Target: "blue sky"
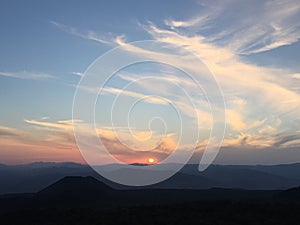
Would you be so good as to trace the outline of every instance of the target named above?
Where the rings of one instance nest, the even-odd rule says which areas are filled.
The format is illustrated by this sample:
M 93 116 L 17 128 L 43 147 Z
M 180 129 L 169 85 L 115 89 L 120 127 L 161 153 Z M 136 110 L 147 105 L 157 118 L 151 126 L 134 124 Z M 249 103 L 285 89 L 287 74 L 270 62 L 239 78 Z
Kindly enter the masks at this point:
M 219 155 L 216 159 L 215 163 L 264 164 L 296 162 L 300 161 L 300 65 L 300 6 L 296 0 L 254 1 L 221 0 L 207 1 L 188 1 L 18 1 L 0 1 L 0 16 L 1 35 L 0 48 L 0 101 L 1 105 L 0 118 L 0 163 L 22 163 L 36 161 L 71 161 L 84 162 L 77 148 L 72 130 L 72 104 L 76 87 L 83 73 L 94 60 L 112 48 L 131 42 L 150 39 L 176 46 L 183 46 L 201 59 L 215 76 L 224 92 L 227 116 L 225 138 Z M 154 67 L 145 66 L 125 69 L 109 84 L 104 97 L 105 106 L 98 105 L 99 115 L 97 127 L 107 146 L 115 151 L 114 155 L 127 162 L 140 161 L 150 156 L 162 160 L 173 151 L 178 140 L 176 115 L 159 103 L 144 102 L 134 115 L 134 132 L 141 141 L 149 136 L 146 124 L 142 123 L 147 114 L 159 112 L 167 118 L 170 129 L 161 143 L 162 124 L 154 124 L 153 140 L 146 141 L 139 148 L 159 144 L 153 153 L 134 153 L 116 139 L 109 127 L 109 111 L 105 111 L 120 88 L 135 78 L 151 75 L 155 77 L 160 76 L 166 81 L 177 78 L 183 87 L 190 87 L 180 72 L 158 73 L 169 69 L 162 66 Z M 180 104 L 185 124 L 191 123 L 188 107 L 182 104 L 181 94 L 175 89 L 169 89 L 167 83 L 163 83 L 156 89 L 157 84 L 151 79 L 144 83 L 136 83 L 123 97 L 125 106 L 126 98 L 132 99 L 151 94 L 158 94 Z M 207 122 L 197 146 L 194 163 L 199 159 L 209 132 L 209 117 L 206 104 L 202 104 L 196 111 Z M 116 117 L 121 121 L 118 125 L 121 139 L 127 143 L 132 143 L 134 139 L 125 131 L 121 113 L 117 113 Z M 195 133 L 198 128 L 194 127 L 183 138 L 187 141 L 181 149 L 189 148 L 188 137 Z M 196 100 L 201 100 L 201 92 L 194 93 Z M 105 156 L 102 162 L 106 162 Z

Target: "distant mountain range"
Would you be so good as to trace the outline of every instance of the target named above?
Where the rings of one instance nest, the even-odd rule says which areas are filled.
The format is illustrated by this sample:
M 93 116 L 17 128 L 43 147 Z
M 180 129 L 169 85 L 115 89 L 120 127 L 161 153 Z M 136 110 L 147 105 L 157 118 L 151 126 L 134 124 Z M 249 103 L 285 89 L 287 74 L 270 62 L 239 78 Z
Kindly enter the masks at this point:
M 186 165 L 175 175 L 169 179 L 155 185 L 147 186 L 148 189 L 205 189 L 216 188 L 237 189 L 260 190 L 282 190 L 300 186 L 300 163 L 296 164 L 280 165 L 266 166 L 260 165 L 250 166 L 228 165 L 211 165 L 208 169 L 203 172 L 198 171 L 198 165 L 190 164 Z M 42 162 L 23 165 L 8 165 L 0 164 L 0 194 L 17 193 L 34 193 L 39 191 L 67 176 L 91 176 L 111 187 L 120 190 L 125 190 L 138 189 L 135 187 L 130 187 L 121 185 L 111 182 L 97 174 L 93 169 L 88 166 L 69 162 L 65 163 L 46 163 Z M 117 173 L 116 165 L 105 165 L 103 169 Z

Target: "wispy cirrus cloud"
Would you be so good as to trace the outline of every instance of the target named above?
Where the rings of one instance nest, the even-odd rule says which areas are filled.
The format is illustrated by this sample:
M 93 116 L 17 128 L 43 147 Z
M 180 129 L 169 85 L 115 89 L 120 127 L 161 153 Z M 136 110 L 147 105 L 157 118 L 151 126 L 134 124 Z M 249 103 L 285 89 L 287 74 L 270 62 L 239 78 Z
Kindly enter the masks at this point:
M 10 128 L 11 127 L 0 126 L 0 137 L 3 136 L 10 136 L 15 137 L 20 135 L 20 134 L 16 129 Z
M 128 90 L 120 88 L 113 87 L 107 86 L 101 88 L 86 86 L 81 85 L 79 88 L 82 90 L 90 93 L 104 95 L 102 94 L 108 95 L 119 96 L 125 96 L 137 99 L 142 99 L 149 103 L 156 104 L 160 104 L 165 105 L 169 103 L 169 100 L 165 98 L 153 95 L 148 95 L 141 92 L 136 91 L 132 90 Z M 73 87 L 78 88 L 76 85 L 72 85 Z
M 229 126 L 225 140 L 225 145 L 229 144 L 236 145 L 245 145 L 259 147 L 273 146 L 284 147 L 276 144 L 280 138 L 284 139 L 290 133 L 296 132 L 294 127 L 290 126 L 288 121 L 293 120 L 295 124 L 299 122 L 300 104 L 300 94 L 297 88 L 293 88 L 298 75 L 286 69 L 275 68 L 258 66 L 244 61 L 238 56 L 241 52 L 229 45 L 220 46 L 216 38 L 211 38 L 201 34 L 201 28 L 197 31 L 195 23 L 207 22 L 207 17 L 197 20 L 187 21 L 187 23 L 169 20 L 166 24 L 169 28 L 160 28 L 151 23 L 143 27 L 154 39 L 167 44 L 182 46 L 197 55 L 209 68 L 214 73 L 224 92 L 228 107 L 226 111 L 228 118 L 227 122 Z M 279 11 L 272 9 L 272 13 L 265 9 L 261 12 L 266 18 L 270 14 L 278 15 L 282 17 L 287 17 L 298 12 L 298 8 L 293 4 L 290 8 L 288 3 L 280 6 L 285 7 L 281 15 Z M 245 40 L 258 41 L 257 48 L 250 52 L 263 51 L 269 45 L 261 46 L 260 33 L 250 29 L 248 34 L 254 36 L 249 39 L 245 36 Z M 146 51 L 135 46 L 128 46 L 126 49 L 137 54 L 144 54 L 148 56 L 152 54 L 153 58 L 159 55 L 157 52 Z M 184 57 L 177 57 L 187 66 L 198 67 L 185 61 Z M 285 38 L 275 35 L 276 39 L 272 39 L 272 44 Z M 291 37 L 295 35 L 292 30 L 285 30 Z M 296 139 L 291 142 L 285 142 L 285 145 L 298 143 Z M 283 121 L 276 126 L 272 123 L 277 120 Z M 244 42 L 239 45 L 244 47 L 250 43 Z M 149 85 L 148 89 L 155 89 L 155 85 Z M 239 38 L 235 37 L 231 41 L 238 42 Z M 252 21 L 254 27 L 257 21 L 255 19 Z M 298 26 L 293 23 L 290 25 L 295 28 Z M 128 76 L 120 77 L 129 80 Z M 175 96 L 177 92 L 169 92 Z M 236 32 L 240 32 L 240 27 L 238 27 Z M 259 121 L 264 121 L 258 127 Z M 190 25 L 193 29 L 187 29 Z M 179 61 L 174 65 L 180 65 Z M 164 89 L 160 83 L 160 89 Z M 293 14 L 284 13 L 288 11 Z M 186 111 L 189 107 L 184 107 Z M 211 18 L 217 18 L 216 15 Z M 144 88 L 147 89 L 144 82 Z M 285 134 L 281 134 L 283 130 Z
M 117 88 L 110 87 L 106 87 L 101 90 L 105 93 L 107 93 L 117 95 L 124 95 L 135 98 L 139 99 L 143 99 L 148 102 L 150 103 L 159 104 L 164 104 L 162 105 L 168 104 L 169 100 L 166 99 L 158 96 L 148 95 L 147 95 L 137 92 L 126 90 L 121 89 Z
M 300 11 L 300 7 L 297 0 L 290 0 L 260 1 L 256 0 L 249 2 L 233 0 L 224 1 L 216 0 L 205 3 L 202 8 L 205 9 L 201 15 L 185 21 L 168 20 L 164 22 L 175 30 L 188 32 L 189 35 L 200 34 L 205 35 L 205 41 L 211 43 L 227 47 L 239 54 L 251 54 L 266 51 L 297 42 L 300 38 L 300 26 L 299 21 Z
M 55 79 L 55 76 L 50 75 L 46 73 L 33 72 L 27 71 L 8 72 L 4 71 L 0 71 L 0 76 L 3 76 L 15 78 L 24 79 L 41 80 Z
M 197 25 L 201 23 L 201 24 L 205 24 L 203 23 L 210 20 L 209 19 L 208 15 L 203 15 L 205 16 L 201 16 L 193 18 L 189 20 L 183 21 L 178 21 L 170 19 L 169 20 L 165 20 L 164 22 L 168 27 L 169 25 L 171 29 L 175 29 L 179 27 L 192 27 Z
M 50 21 L 50 23 L 62 31 L 81 38 L 91 40 L 100 43 L 108 45 L 114 45 L 118 44 L 119 45 L 123 43 L 126 39 L 125 35 L 124 34 L 120 35 L 114 35 L 110 34 L 102 35 L 97 34 L 97 32 L 90 30 L 83 32 L 85 31 L 81 31 L 76 28 L 54 21 Z
M 79 72 L 73 72 L 70 74 L 81 77 L 85 74 L 84 73 L 80 72 Z
M 244 54 L 252 54 L 277 48 L 281 46 L 292 44 L 300 39 L 300 28 L 298 20 L 300 11 L 300 5 L 295 1 L 290 0 L 284 1 L 260 1 L 256 0 L 249 3 L 233 0 L 220 1 L 216 0 L 207 2 L 202 5 L 204 13 L 200 13 L 187 20 L 165 20 L 165 26 L 161 28 L 152 23 L 142 26 L 154 39 L 168 44 L 182 46 L 197 55 L 209 68 L 215 75 L 224 92 L 227 106 L 226 113 L 228 118 L 227 122 L 228 128 L 224 144 L 226 146 L 239 146 L 272 147 L 270 146 L 282 147 L 283 145 L 278 143 L 291 133 L 295 132 L 295 128 L 290 126 L 288 120 L 299 121 L 300 105 L 300 93 L 295 80 L 300 77 L 297 73 L 284 69 L 259 66 L 244 61 L 239 55 Z M 121 79 L 134 82 L 144 89 L 154 91 L 163 90 L 172 97 L 172 101 L 176 102 L 186 114 L 195 110 L 190 108 L 177 92 L 168 88 L 163 82 L 138 82 L 139 75 L 126 74 L 120 77 Z M 121 45 L 130 52 L 137 54 L 143 54 L 152 55 L 154 59 L 158 57 L 168 57 L 158 52 L 152 52 L 130 45 L 126 45 L 125 37 L 112 39 L 114 43 Z M 135 98 L 143 98 L 146 94 L 136 91 L 126 91 L 113 87 L 107 87 L 103 92 L 116 95 L 120 94 Z M 188 88 L 187 80 L 165 75 L 160 79 L 179 84 L 183 84 Z M 198 66 L 181 57 L 169 64 L 173 64 L 194 67 Z M 195 111 L 208 121 L 212 118 L 200 107 Z M 284 141 L 284 145 L 288 145 L 297 142 L 297 139 L 292 141 Z M 194 89 L 190 85 L 188 89 Z M 77 31 L 72 33 L 76 35 Z M 154 100 L 152 103 L 157 104 Z

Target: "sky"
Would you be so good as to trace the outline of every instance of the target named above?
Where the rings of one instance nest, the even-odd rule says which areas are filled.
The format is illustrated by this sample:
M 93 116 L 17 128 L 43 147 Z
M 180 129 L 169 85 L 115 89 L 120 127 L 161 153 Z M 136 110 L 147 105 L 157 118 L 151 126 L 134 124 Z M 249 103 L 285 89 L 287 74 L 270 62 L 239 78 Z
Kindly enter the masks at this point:
M 80 132 L 86 137 L 95 130 L 105 147 L 115 158 L 125 163 L 146 163 L 150 157 L 157 162 L 164 160 L 177 149 L 183 154 L 190 149 L 196 149 L 190 163 L 199 162 L 210 137 L 212 124 L 223 123 L 211 115 L 211 108 L 224 111 L 226 128 L 220 150 L 213 163 L 220 164 L 272 164 L 300 162 L 300 5 L 298 0 L 245 0 L 137 1 L 13 1 L 3 0 L 0 4 L 0 25 L 1 29 L 0 48 L 0 163 L 15 164 L 43 161 L 71 161 L 85 163 L 84 157 L 77 146 L 73 131 L 72 110 L 76 90 L 83 93 L 97 95 L 95 106 L 95 129 L 90 127 L 85 120 L 75 120 Z M 131 48 L 127 43 L 153 40 L 178 49 L 175 53 L 170 51 L 160 56 L 174 57 L 172 62 L 185 68 L 199 71 L 205 67 L 217 82 L 221 90 L 225 107 L 218 102 L 209 80 L 203 79 L 201 83 L 202 91 L 184 71 L 170 63 L 149 62 L 131 65 L 115 73 L 99 93 L 98 82 L 92 82 L 84 86 L 84 76 L 89 73 L 89 67 L 98 57 L 116 48 L 123 48 L 129 56 L 158 55 L 154 50 L 147 52 L 140 51 L 150 46 L 146 43 Z M 94 163 L 111 163 L 110 158 L 102 154 Z M 205 90 L 212 96 L 212 102 L 207 102 Z M 190 58 L 191 54 L 200 59 L 203 65 Z M 98 78 L 107 75 L 100 69 L 97 74 Z M 110 60 L 112 64 L 121 60 L 118 56 Z M 89 143 L 90 150 L 96 149 L 96 143 Z M 221 133 L 223 128 L 216 125 L 215 129 Z

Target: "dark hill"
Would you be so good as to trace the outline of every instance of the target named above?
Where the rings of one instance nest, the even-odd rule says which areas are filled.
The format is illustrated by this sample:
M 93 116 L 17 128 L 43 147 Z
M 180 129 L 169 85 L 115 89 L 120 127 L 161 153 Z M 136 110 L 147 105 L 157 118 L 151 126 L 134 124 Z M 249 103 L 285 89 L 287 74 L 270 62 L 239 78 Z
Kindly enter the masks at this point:
M 113 199 L 116 191 L 93 177 L 89 176 L 85 177 L 75 176 L 68 176 L 58 181 L 37 193 L 35 196 L 38 200 L 44 203 L 47 202 L 47 204 L 53 204 L 61 206 L 76 206 L 73 204 L 77 204 L 81 207 L 85 207 L 94 205 L 105 206 L 110 205 L 115 202 Z
M 87 194 L 90 195 L 102 195 L 106 193 L 107 192 L 113 191 L 113 189 L 93 177 L 89 176 L 85 177 L 77 176 L 68 176 L 58 181 L 42 190 L 38 192 L 38 196 L 40 197 L 45 196 L 51 197 L 65 195 L 63 196 L 70 195 L 76 195 L 78 196 Z

